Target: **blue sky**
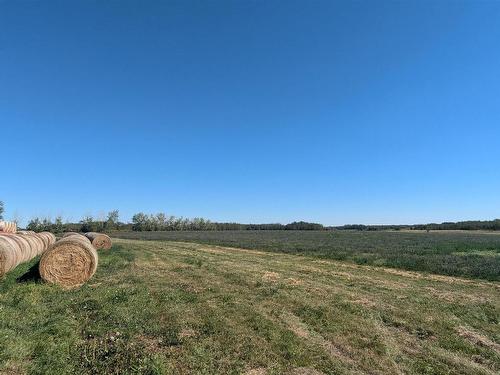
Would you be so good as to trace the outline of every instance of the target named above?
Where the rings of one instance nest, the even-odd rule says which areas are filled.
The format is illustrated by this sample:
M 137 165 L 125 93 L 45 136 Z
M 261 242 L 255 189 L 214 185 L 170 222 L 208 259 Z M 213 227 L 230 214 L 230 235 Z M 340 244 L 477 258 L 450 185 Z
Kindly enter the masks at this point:
M 326 224 L 363 223 L 413 223 L 469 219 L 488 219 L 500 217 L 500 1 L 113 1 L 0 1 L 0 134 L 3 165 L 0 180 L 0 199 L 5 200 L 7 218 L 17 217 L 24 222 L 34 216 L 62 216 L 73 221 L 88 213 L 98 217 L 116 207 L 125 221 L 135 212 L 163 212 L 186 217 L 202 216 L 217 221 L 262 222 L 316 221 Z

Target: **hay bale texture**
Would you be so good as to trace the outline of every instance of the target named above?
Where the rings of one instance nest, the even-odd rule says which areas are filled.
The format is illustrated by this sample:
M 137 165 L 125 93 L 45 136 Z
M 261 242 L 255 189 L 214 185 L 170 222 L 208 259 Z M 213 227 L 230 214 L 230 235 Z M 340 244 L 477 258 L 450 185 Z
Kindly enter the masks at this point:
M 51 245 L 55 243 L 55 235 L 46 232 L 37 234 L 16 234 L 4 232 L 0 232 L 0 276 L 2 276 L 15 268 L 20 264 L 24 262 L 29 261 L 46 251 Z
M 111 239 L 108 235 L 101 233 L 91 232 L 87 232 L 85 235 L 96 249 L 103 249 L 108 250 L 112 247 L 112 243 Z
M 43 255 L 40 261 L 39 268 L 40 274 L 43 280 L 47 282 L 57 284 L 64 288 L 72 288 L 80 286 L 90 279 L 94 274 L 97 268 L 98 260 L 97 252 L 85 236 L 77 235 L 71 235 L 63 238 L 58 241 L 47 251 Z
M 20 230 L 22 231 L 17 231 L 17 234 L 36 234 L 36 232 L 29 230 Z
M 67 232 L 63 234 L 62 237 L 63 238 L 73 235 L 81 235 L 80 233 L 74 232 Z
M 74 232 L 68 232 L 63 234 L 62 238 L 75 237 L 76 237 L 82 240 L 91 244 L 91 241 L 84 235 L 80 233 Z
M 0 232 L 9 233 L 16 233 L 17 229 L 17 225 L 15 222 L 1 221 L 0 222 Z

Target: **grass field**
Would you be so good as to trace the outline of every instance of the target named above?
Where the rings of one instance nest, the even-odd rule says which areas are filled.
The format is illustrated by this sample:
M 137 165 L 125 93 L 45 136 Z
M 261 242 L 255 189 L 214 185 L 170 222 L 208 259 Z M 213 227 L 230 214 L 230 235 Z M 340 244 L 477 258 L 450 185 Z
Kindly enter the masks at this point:
M 7 374 L 194 374 L 407 374 L 497 374 L 500 370 L 500 284 L 495 282 L 426 274 L 281 253 L 244 250 L 183 242 L 116 240 L 111 252 L 101 252 L 98 271 L 91 281 L 78 290 L 67 291 L 38 281 L 32 264 L 23 264 L 0 282 L 0 372 Z
M 344 260 L 360 264 L 375 265 L 447 275 L 500 281 L 500 234 L 475 232 L 398 232 L 382 231 L 378 232 L 322 231 L 199 231 L 195 232 L 118 232 L 113 234 L 122 238 L 179 241 L 184 241 L 278 252 L 314 256 L 326 259 Z

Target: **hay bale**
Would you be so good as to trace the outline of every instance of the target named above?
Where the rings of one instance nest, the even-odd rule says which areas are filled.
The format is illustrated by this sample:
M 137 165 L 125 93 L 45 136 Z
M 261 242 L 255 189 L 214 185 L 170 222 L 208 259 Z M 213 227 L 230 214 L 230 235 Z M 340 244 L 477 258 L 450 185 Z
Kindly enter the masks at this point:
M 43 244 L 43 248 L 44 250 L 48 249 L 49 245 L 49 238 L 43 234 L 42 233 L 38 233 L 37 232 L 36 237 L 42 240 Z
M 62 238 L 75 237 L 79 238 L 84 241 L 89 242 L 87 243 L 91 244 L 91 241 L 84 235 L 79 233 L 73 232 L 68 232 L 64 234 Z
M 16 233 L 17 229 L 17 225 L 15 222 L 1 221 L 0 222 L 0 232 L 11 233 Z
M 2 276 L 11 270 L 16 267 L 18 260 L 21 256 L 19 254 L 21 251 L 17 242 L 7 235 L 0 235 L 0 276 Z
M 63 234 L 62 237 L 63 238 L 73 235 L 82 235 L 81 233 L 75 232 L 67 232 Z
M 17 231 L 17 234 L 36 234 L 36 232 L 29 230 L 20 230 L 22 231 Z
M 15 266 L 14 267 L 18 265 L 23 262 L 28 261 L 32 259 L 31 252 L 31 248 L 29 242 L 23 237 L 15 234 L 9 233 L 2 233 L 0 235 L 7 236 L 15 242 L 16 242 L 19 251 L 14 254 L 16 258 Z
M 97 268 L 98 260 L 98 256 L 96 251 L 90 243 L 80 238 L 81 236 L 68 236 L 58 241 L 48 250 L 43 255 L 40 261 L 39 269 L 42 279 L 48 282 L 57 284 L 65 288 L 71 288 L 80 286 L 90 279 L 94 274 Z
M 49 233 L 33 234 L 18 234 L 14 233 L 0 232 L 0 276 L 1 276 L 17 267 L 21 263 L 31 260 L 48 249 L 49 246 L 55 242 L 55 236 Z
M 39 235 L 43 235 L 44 236 L 48 239 L 49 247 L 55 243 L 56 241 L 56 237 L 53 233 L 49 232 L 40 232 Z
M 39 235 L 35 233 L 36 234 L 20 234 L 20 237 L 21 236 L 27 240 L 30 244 L 31 250 L 31 258 L 35 257 L 40 254 L 44 252 L 47 248 L 46 243 Z
M 107 235 L 102 233 L 92 232 L 87 232 L 85 235 L 96 249 L 104 249 L 108 250 L 112 247 L 112 243 L 111 238 Z
M 38 243 L 34 240 L 33 235 L 19 235 L 22 237 L 28 242 L 29 248 L 28 246 L 28 251 L 30 255 L 30 258 L 32 258 L 36 256 L 38 252 Z

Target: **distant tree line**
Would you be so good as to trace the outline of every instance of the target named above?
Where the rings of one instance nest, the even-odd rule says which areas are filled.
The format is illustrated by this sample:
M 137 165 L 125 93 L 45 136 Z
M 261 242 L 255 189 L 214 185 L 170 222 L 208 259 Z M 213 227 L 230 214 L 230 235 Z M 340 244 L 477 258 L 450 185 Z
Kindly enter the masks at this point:
M 444 222 L 440 224 L 433 223 L 421 225 L 415 225 L 411 226 L 411 229 L 441 230 L 495 230 L 493 231 L 500 230 L 500 219 L 494 219 L 496 220 L 482 221 L 472 221 L 450 222 Z
M 388 230 L 400 230 L 404 229 L 409 230 L 489 230 L 496 231 L 500 230 L 500 219 L 494 219 L 496 220 L 480 221 L 470 221 L 450 222 L 409 225 L 373 225 L 351 224 L 341 226 L 327 227 L 327 229 L 334 230 L 356 230 L 365 231 Z
M 119 210 L 113 210 L 108 213 L 106 220 L 98 220 L 90 216 L 85 216 L 77 223 L 64 222 L 61 216 L 56 217 L 54 221 L 49 218 L 32 218 L 27 225 L 26 229 L 36 231 L 34 232 L 49 231 L 56 233 L 61 233 L 70 231 L 83 232 L 87 232 L 91 231 L 102 232 L 117 230 L 128 231 L 200 231 L 235 230 L 321 230 L 325 229 L 322 224 L 304 222 L 304 221 L 289 223 L 291 224 L 251 224 L 229 223 L 218 223 L 202 218 L 192 218 L 192 219 L 174 216 L 163 213 L 152 214 L 140 213 L 133 215 L 131 223 L 124 223 L 119 221 Z
M 33 218 L 28 223 L 26 229 L 36 231 L 34 232 L 49 231 L 55 233 L 61 233 L 70 231 L 83 232 L 90 232 L 94 231 L 98 232 L 102 232 L 119 229 L 126 224 L 124 224 L 119 222 L 119 210 L 113 210 L 108 213 L 106 220 L 97 220 L 90 216 L 86 216 L 78 223 L 70 223 L 68 222 L 64 223 L 61 216 L 57 216 L 54 221 L 48 218 Z
M 103 232 L 116 230 L 120 231 L 213 231 L 236 230 L 347 230 L 368 231 L 391 230 L 483 230 L 500 231 L 500 219 L 485 221 L 472 221 L 450 222 L 409 225 L 375 225 L 349 224 L 341 226 L 332 226 L 326 227 L 321 224 L 302 221 L 298 221 L 287 224 L 274 223 L 264 224 L 246 224 L 231 222 L 215 222 L 202 218 L 186 218 L 169 215 L 164 213 L 148 214 L 141 212 L 134 214 L 130 223 L 119 222 L 119 210 L 111 210 L 104 219 L 99 220 L 89 216 L 85 216 L 77 223 L 63 222 L 63 218 L 59 216 L 53 221 L 48 218 L 33 218 L 28 224 L 26 229 L 38 232 L 43 231 L 50 231 L 56 233 L 71 231 L 87 232 L 92 231 Z M 2 217 L 4 206 L 0 200 L 0 220 Z
M 171 231 L 194 230 L 217 230 L 216 225 L 209 220 L 198 218 L 189 219 L 181 217 L 169 216 L 163 213 L 153 214 L 149 215 L 141 212 L 132 216 L 132 230 L 137 231 Z

